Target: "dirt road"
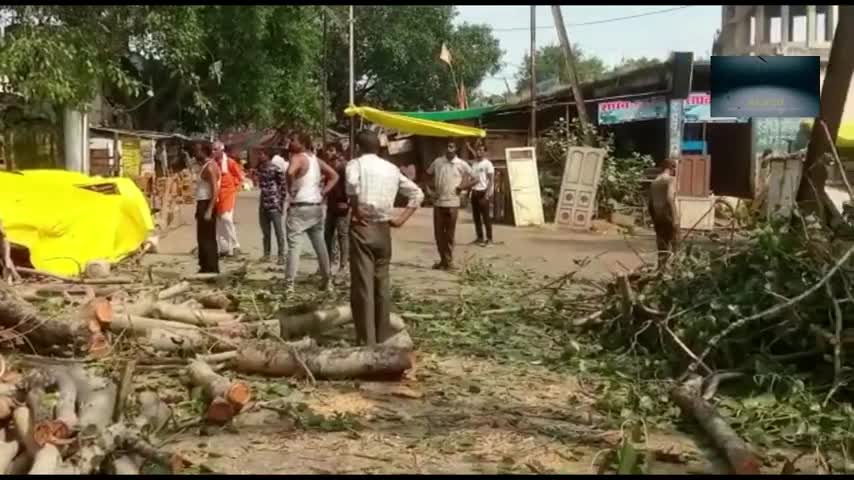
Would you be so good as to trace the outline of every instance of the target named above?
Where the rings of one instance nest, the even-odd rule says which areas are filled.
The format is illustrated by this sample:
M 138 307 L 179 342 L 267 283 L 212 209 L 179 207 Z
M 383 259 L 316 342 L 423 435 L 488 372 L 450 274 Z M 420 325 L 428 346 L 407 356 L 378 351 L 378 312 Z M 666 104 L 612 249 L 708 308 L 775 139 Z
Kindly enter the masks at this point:
M 632 237 L 624 237 L 611 224 L 597 223 L 597 227 L 609 230 L 602 232 L 577 232 L 559 229 L 552 225 L 537 227 L 515 227 L 496 224 L 494 234 L 497 244 L 487 248 L 469 245 L 476 238 L 470 211 L 461 212 L 456 235 L 457 246 L 455 253 L 458 265 L 473 259 L 479 259 L 499 269 L 510 268 L 527 268 L 545 275 L 560 275 L 575 268 L 575 261 L 590 257 L 597 257 L 585 271 L 587 275 L 599 277 L 637 267 L 641 261 L 637 251 L 647 261 L 655 261 L 650 251 L 654 248 L 654 237 L 647 233 Z M 432 209 L 426 208 L 418 211 L 404 227 L 393 232 L 393 277 L 395 281 L 407 282 L 410 276 L 422 281 L 425 274 L 432 278 L 447 280 L 450 276 L 444 273 L 431 271 L 430 266 L 439 258 L 433 238 Z M 257 192 L 243 192 L 239 198 L 235 217 L 242 249 L 250 260 L 261 255 L 261 234 L 258 225 Z M 188 207 L 182 213 L 183 226 L 170 232 L 161 242 L 160 256 L 153 256 L 154 261 L 161 261 L 167 258 L 189 264 L 187 268 L 195 268 L 192 257 L 188 255 L 195 245 L 195 233 L 192 212 Z M 301 262 L 301 271 L 307 273 L 316 271 L 316 261 Z M 304 240 L 301 250 L 304 256 L 314 257 L 310 247 Z
M 257 407 L 240 415 L 233 427 L 200 435 L 194 430 L 180 436 L 174 448 L 220 472 L 235 473 L 596 473 L 595 457 L 620 445 L 620 425 L 602 417 L 594 407 L 599 399 L 595 386 L 585 385 L 577 376 L 544 366 L 538 361 L 511 364 L 461 349 L 442 353 L 419 347 L 416 379 L 403 384 L 352 382 L 318 382 L 315 386 L 300 380 L 271 380 L 250 377 L 259 402 L 279 405 L 274 411 Z M 574 261 L 598 255 L 583 275 L 598 277 L 639 265 L 640 256 L 651 258 L 652 239 L 648 235 L 625 240 L 617 233 L 572 233 L 550 227 L 532 228 L 495 227 L 495 239 L 502 243 L 488 248 L 466 245 L 475 237 L 469 213 L 463 213 L 457 232 L 457 263 L 479 261 L 497 270 L 531 269 L 539 277 L 561 275 L 577 267 Z M 434 294 L 463 295 L 457 275 L 429 269 L 436 258 L 430 209 L 420 210 L 408 225 L 394 232 L 393 283 L 410 294 L 429 291 Z M 696 445 L 684 435 L 649 431 L 646 447 L 678 461 L 657 466 L 655 472 L 705 471 L 710 469 Z M 170 233 L 162 242 L 159 255 L 151 255 L 145 262 L 185 266 L 189 270 L 195 270 L 195 258 L 188 254 L 195 243 L 190 211 L 183 215 L 189 224 Z M 260 255 L 260 233 L 257 227 L 257 196 L 246 192 L 239 199 L 236 220 L 243 249 L 250 260 Z M 271 293 L 279 291 L 282 267 L 266 267 Z M 438 320 L 413 334 L 416 345 L 429 343 L 422 332 L 444 327 Z M 316 270 L 316 262 L 305 257 L 300 270 L 308 275 Z M 337 301 L 346 302 L 346 290 L 339 291 Z M 541 337 L 536 341 L 554 343 L 556 338 Z

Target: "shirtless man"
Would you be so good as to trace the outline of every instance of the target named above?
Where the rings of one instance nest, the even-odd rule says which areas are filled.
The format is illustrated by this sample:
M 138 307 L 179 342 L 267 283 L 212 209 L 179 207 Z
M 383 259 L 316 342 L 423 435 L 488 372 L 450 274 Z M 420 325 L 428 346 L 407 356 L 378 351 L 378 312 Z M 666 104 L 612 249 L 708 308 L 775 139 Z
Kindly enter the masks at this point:
M 677 161 L 673 158 L 665 158 L 659 165 L 658 175 L 652 180 L 649 190 L 649 211 L 653 221 L 658 253 L 658 266 L 659 270 L 663 269 L 670 257 L 674 252 L 677 246 L 679 234 L 679 214 L 676 204 L 676 169 Z

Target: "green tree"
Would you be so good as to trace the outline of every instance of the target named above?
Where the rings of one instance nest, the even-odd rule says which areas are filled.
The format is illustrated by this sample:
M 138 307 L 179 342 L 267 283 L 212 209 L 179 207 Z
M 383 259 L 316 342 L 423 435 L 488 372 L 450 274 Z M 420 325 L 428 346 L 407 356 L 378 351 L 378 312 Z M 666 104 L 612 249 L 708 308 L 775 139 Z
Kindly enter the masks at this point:
M 82 107 L 92 100 L 106 82 L 129 95 L 143 91 L 143 83 L 132 77 L 123 66 L 123 61 L 133 51 L 144 58 L 155 58 L 168 67 L 173 76 L 184 78 L 192 85 L 197 80 L 189 68 L 198 55 L 198 42 L 201 30 L 195 16 L 180 6 L 137 5 L 109 6 L 8 5 L 0 7 L 0 14 L 10 22 L 0 49 L 0 67 L 14 89 L 26 99 L 62 106 Z
M 661 60 L 654 58 L 650 58 L 643 56 L 645 57 L 631 58 L 623 58 L 618 65 L 613 68 L 611 72 L 623 72 L 661 64 Z
M 456 105 L 456 96 L 448 67 L 438 59 L 442 43 L 446 43 L 452 54 L 454 67 L 458 82 L 461 78 L 467 89 L 474 90 L 486 75 L 497 72 L 502 51 L 488 26 L 463 24 L 457 28 L 452 24 L 456 13 L 454 6 L 358 6 L 354 7 L 355 25 L 355 103 L 396 111 L 433 110 Z M 349 102 L 349 82 L 347 6 L 329 8 L 334 28 L 328 46 L 330 54 L 328 84 L 330 108 L 341 124 L 344 120 L 343 111 Z
M 159 130 L 180 127 L 187 131 L 225 130 L 235 128 L 263 128 L 287 124 L 314 125 L 319 115 L 320 8 L 312 6 L 233 6 L 208 5 L 200 7 L 184 7 L 193 10 L 203 26 L 198 48 L 202 52 L 192 65 L 193 75 L 200 80 L 195 86 L 172 76 L 168 68 L 156 59 L 134 65 L 134 75 L 140 79 L 149 79 L 158 86 L 156 96 L 134 114 L 135 124 L 141 128 Z M 118 102 L 125 105 L 146 102 L 146 98 L 118 98 Z M 186 109 L 191 105 L 204 101 L 205 109 Z
M 556 80 L 563 84 L 569 84 L 568 72 L 561 47 L 557 45 L 548 45 L 537 49 L 536 60 L 537 81 Z M 579 81 L 584 82 L 592 81 L 604 75 L 607 69 L 603 61 L 597 56 L 588 54 L 576 44 L 573 48 Z M 526 91 L 530 88 L 530 53 L 528 53 L 519 67 L 516 76 L 516 88 L 517 94 Z

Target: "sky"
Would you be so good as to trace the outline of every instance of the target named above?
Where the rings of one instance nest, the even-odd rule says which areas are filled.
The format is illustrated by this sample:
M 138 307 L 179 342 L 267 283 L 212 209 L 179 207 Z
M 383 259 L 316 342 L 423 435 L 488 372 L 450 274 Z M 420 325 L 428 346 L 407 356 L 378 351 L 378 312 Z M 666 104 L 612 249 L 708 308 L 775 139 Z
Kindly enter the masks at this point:
M 564 5 L 562 11 L 570 40 L 584 51 L 599 56 L 609 66 L 618 64 L 623 57 L 628 58 L 645 56 L 665 59 L 672 50 L 693 51 L 696 56 L 710 56 L 715 33 L 721 22 L 721 6 L 699 5 L 661 13 L 649 13 L 677 8 L 673 5 L 655 6 L 598 6 Z M 504 53 L 502 72 L 484 80 L 480 89 L 486 94 L 500 94 L 506 92 L 505 81 L 513 88 L 515 84 L 515 75 L 530 48 L 530 6 L 498 5 L 457 6 L 459 14 L 455 21 L 491 25 Z M 542 5 L 536 9 L 537 47 L 559 43 L 550 6 Z M 641 17 L 588 25 L 575 25 L 581 23 L 595 22 L 635 15 L 646 15 Z

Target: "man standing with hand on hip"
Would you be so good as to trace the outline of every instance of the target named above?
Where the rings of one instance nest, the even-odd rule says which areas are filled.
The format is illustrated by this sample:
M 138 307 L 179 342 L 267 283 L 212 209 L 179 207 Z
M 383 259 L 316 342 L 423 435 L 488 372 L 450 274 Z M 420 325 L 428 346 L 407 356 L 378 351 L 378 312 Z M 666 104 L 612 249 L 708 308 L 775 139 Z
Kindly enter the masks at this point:
M 434 234 L 441 260 L 432 266 L 435 270 L 449 270 L 453 268 L 453 251 L 456 226 L 460 204 L 460 194 L 473 186 L 477 183 L 470 166 L 456 155 L 456 145 L 451 139 L 448 143 L 445 155 L 439 157 L 425 170 L 428 175 L 433 177 L 435 199 L 433 207 L 434 216 Z
M 359 156 L 348 163 L 346 169 L 346 188 L 352 211 L 352 222 L 350 228 L 350 266 L 351 280 L 350 303 L 356 330 L 357 341 L 362 344 L 373 345 L 384 342 L 393 335 L 390 324 L 391 300 L 389 269 L 392 252 L 390 228 L 399 228 L 407 221 L 422 203 L 424 196 L 420 188 L 402 174 L 397 166 L 379 157 L 380 143 L 376 133 L 367 130 L 359 133 L 355 139 Z M 408 198 L 407 206 L 399 215 L 394 215 L 394 202 L 398 193 Z

